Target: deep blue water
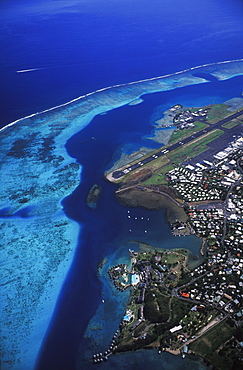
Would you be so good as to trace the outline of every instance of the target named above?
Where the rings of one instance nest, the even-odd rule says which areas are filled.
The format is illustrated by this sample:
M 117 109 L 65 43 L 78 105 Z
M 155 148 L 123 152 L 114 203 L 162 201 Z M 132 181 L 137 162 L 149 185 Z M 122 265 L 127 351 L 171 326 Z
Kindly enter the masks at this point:
M 243 37 L 242 24 L 243 5 L 241 0 L 206 0 L 200 2 L 173 0 L 125 0 L 121 1 L 105 0 L 82 1 L 78 0 L 55 1 L 47 0 L 0 0 L 0 31 L 1 61 L 0 66 L 1 82 L 0 86 L 1 104 L 1 126 L 18 118 L 63 103 L 83 94 L 107 86 L 167 74 L 193 66 L 220 61 L 242 58 L 241 46 Z M 25 73 L 16 73 L 16 71 L 30 68 L 44 68 L 37 71 Z
M 138 240 L 152 245 L 156 247 L 169 248 L 184 247 L 190 249 L 194 253 L 199 253 L 200 241 L 194 237 L 174 238 L 171 234 L 163 211 L 150 211 L 138 208 L 130 209 L 119 204 L 115 198 L 114 193 L 116 186 L 105 181 L 102 175 L 110 164 L 114 151 L 125 142 L 138 147 L 148 141 L 141 138 L 150 133 L 155 113 L 178 102 L 186 106 L 191 105 L 208 104 L 214 101 L 221 102 L 231 97 L 240 95 L 243 77 L 235 77 L 228 81 L 216 82 L 194 86 L 190 86 L 167 93 L 158 93 L 144 96 L 144 102 L 136 106 L 127 106 L 113 110 L 104 115 L 96 116 L 90 124 L 67 141 L 66 147 L 69 155 L 77 159 L 82 165 L 81 183 L 74 193 L 63 201 L 64 208 L 68 216 L 76 220 L 82 224 L 82 230 L 79 246 L 69 275 L 60 298 L 49 335 L 45 344 L 39 369 L 49 369 L 56 368 L 65 369 L 73 362 L 79 347 L 79 361 L 85 369 L 91 366 L 87 360 L 87 354 L 92 355 L 97 348 L 90 340 L 81 340 L 88 323 L 101 303 L 101 299 L 105 299 L 108 312 L 104 320 L 108 326 L 109 315 L 113 315 L 113 325 L 107 328 L 107 338 L 98 347 L 98 351 L 106 350 L 106 347 L 118 325 L 122 315 L 121 308 L 114 314 L 117 308 L 114 303 L 122 305 L 122 298 L 112 299 L 112 292 L 110 286 L 102 287 L 101 282 L 97 276 L 97 266 L 104 257 L 109 257 L 108 264 L 115 264 L 121 254 L 127 256 L 130 240 Z M 95 211 L 89 209 L 84 202 L 89 188 L 95 183 L 102 185 L 102 193 Z M 127 209 L 131 212 L 131 219 L 127 219 Z M 105 367 L 112 366 L 113 362 L 109 362 Z M 118 248 L 118 256 L 113 257 Z M 117 366 L 121 362 L 117 356 Z M 144 230 L 148 231 L 145 235 Z
M 243 34 L 242 27 L 242 0 L 205 0 L 196 4 L 191 0 L 152 0 L 94 1 L 86 2 L 78 1 L 2 0 L 0 6 L 1 22 L 0 43 L 2 55 L 0 64 L 1 82 L 1 127 L 18 118 L 63 103 L 88 92 L 107 86 L 175 72 L 193 66 L 220 61 L 241 58 Z M 223 101 L 234 96 L 241 96 L 243 78 L 237 77 L 228 81 L 218 82 L 213 79 L 210 83 L 145 96 L 141 105 L 116 109 L 94 119 L 91 124 L 71 138 L 67 138 L 66 151 L 83 166 L 80 185 L 73 194 L 63 200 L 63 206 L 68 216 L 78 221 L 82 226 L 75 258 L 60 295 L 52 321 L 44 342 L 39 361 L 38 370 L 70 370 L 75 368 L 78 359 L 78 368 L 88 369 L 87 355 L 93 348 L 93 342 L 83 338 L 87 326 L 100 304 L 101 299 L 105 297 L 107 311 L 106 318 L 114 311 L 114 325 L 108 327 L 106 341 L 116 328 L 122 308 L 122 297 L 112 297 L 112 288 L 97 276 L 97 266 L 104 257 L 108 257 L 109 264 L 126 255 L 130 238 L 163 247 L 185 247 L 189 244 L 194 252 L 198 251 L 197 242 L 189 243 L 188 238 L 175 239 L 171 236 L 163 211 L 156 212 L 139 209 L 132 210 L 134 216 L 149 218 L 149 221 L 127 221 L 127 208 L 117 203 L 114 194 L 116 187 L 103 179 L 103 174 L 115 157 L 117 150 L 127 144 L 134 149 L 143 146 L 157 147 L 153 141 L 141 138 L 150 135 L 156 106 L 161 113 L 172 104 L 199 105 Z M 152 355 L 141 353 L 112 358 L 105 368 L 136 369 L 153 366 L 159 368 L 161 360 Z M 102 194 L 95 212 L 87 208 L 85 201 L 88 190 L 95 183 L 102 185 Z M 166 354 L 161 368 L 169 369 L 196 368 L 195 362 L 185 361 Z M 31 68 L 42 68 L 36 71 L 21 74 L 16 71 Z M 121 308 L 118 312 L 115 302 Z M 144 233 L 145 226 L 148 233 Z

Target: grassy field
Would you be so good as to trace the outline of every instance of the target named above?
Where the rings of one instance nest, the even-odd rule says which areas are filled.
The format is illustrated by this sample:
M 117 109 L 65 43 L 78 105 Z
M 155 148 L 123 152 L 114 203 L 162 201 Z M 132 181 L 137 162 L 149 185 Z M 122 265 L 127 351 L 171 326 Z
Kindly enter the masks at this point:
M 169 156 L 170 160 L 177 164 L 179 164 L 189 159 L 189 158 L 193 158 L 195 157 L 204 151 L 207 150 L 207 144 L 208 144 L 219 137 L 224 133 L 222 130 L 218 129 L 214 130 L 198 139 L 194 140 L 187 144 L 183 146 L 172 151 Z
M 223 132 L 220 130 L 213 130 L 206 138 L 202 135 L 200 139 L 183 146 L 173 151 L 166 156 L 160 157 L 142 168 L 149 168 L 153 174 L 149 179 L 142 179 L 143 185 L 151 185 L 168 184 L 165 178 L 165 174 L 173 168 L 173 164 L 178 165 L 191 158 L 195 157 L 206 150 L 207 150 L 207 144 L 219 137 Z M 169 142 L 164 148 L 170 145 L 180 141 L 187 137 L 190 137 L 193 133 L 201 131 L 210 125 L 212 125 L 232 113 L 227 110 L 229 106 L 225 104 L 214 104 L 204 107 L 208 112 L 206 121 L 207 123 L 198 121 L 194 122 L 194 127 L 173 132 Z M 120 183 L 130 183 L 136 181 L 138 182 L 139 172 L 137 171 L 132 171 L 132 172 L 124 176 L 120 179 L 113 179 L 113 182 Z M 230 129 L 241 123 L 241 119 L 239 117 L 238 120 L 231 121 L 224 124 L 223 127 Z M 147 154 L 138 160 L 144 159 L 143 160 L 152 155 L 157 153 L 161 148 Z M 139 161 L 136 159 L 128 163 L 131 165 Z M 127 162 L 122 168 L 126 168 L 128 166 Z M 199 108 L 195 108 L 196 111 Z M 192 112 L 193 108 L 191 108 Z
M 223 130 L 218 129 L 212 131 L 206 135 L 202 135 L 199 139 L 194 140 L 189 143 L 178 148 L 167 154 L 167 156 L 160 157 L 147 165 L 143 166 L 143 170 L 148 167 L 152 174 L 151 178 L 143 179 L 141 177 L 141 182 L 145 185 L 152 185 L 167 184 L 165 174 L 173 168 L 173 165 L 179 165 L 185 161 L 195 157 L 208 149 L 207 144 L 213 141 L 223 134 Z M 194 127 L 183 130 L 179 130 L 173 133 L 171 137 L 168 145 L 181 141 L 186 137 L 190 137 L 195 132 L 199 132 L 209 126 L 203 122 L 196 121 L 194 123 Z M 229 105 L 221 104 L 216 104 L 211 106 L 208 112 L 207 122 L 211 124 L 218 122 L 218 121 L 231 113 L 232 112 L 227 111 Z M 139 182 L 140 172 L 138 171 L 134 171 L 122 177 L 122 179 L 115 180 L 116 183 L 122 182 L 129 183 L 135 181 Z M 238 124 L 237 121 L 230 121 L 224 125 L 225 128 L 230 129 Z M 155 149 L 155 151 L 144 156 L 143 160 L 159 151 Z M 139 160 L 135 160 L 129 164 L 135 163 Z
M 167 182 L 165 174 L 169 172 L 169 171 L 173 169 L 173 167 L 172 163 L 169 163 L 163 166 L 163 167 L 161 166 L 158 172 L 155 172 L 152 177 L 145 181 L 143 184 L 144 185 L 165 185 L 167 184 Z
M 209 126 L 203 122 L 196 121 L 195 123 L 194 121 L 194 127 L 176 131 L 173 132 L 170 139 L 169 144 L 172 144 L 178 142 L 187 137 L 192 135 L 192 134 L 196 132 L 201 131 Z
M 216 123 L 228 115 L 233 114 L 227 110 L 229 107 L 228 105 L 224 104 L 216 104 L 210 107 L 212 108 L 208 110 L 207 122 L 212 124 Z
M 145 168 L 149 168 L 153 174 L 148 180 L 144 181 L 143 180 L 143 185 L 165 184 L 168 183 L 166 182 L 164 174 L 171 170 L 173 166 L 167 156 L 162 156 L 164 157 L 160 157 L 157 159 L 153 160 L 153 162 L 143 166 L 143 171 Z M 127 182 L 131 182 L 134 178 L 134 171 L 127 175 L 123 177 L 122 181 Z
M 230 360 L 224 357 L 222 358 L 218 353 L 218 351 L 222 345 L 232 337 L 234 330 L 226 321 L 223 321 L 203 335 L 198 339 L 189 345 L 189 349 L 208 360 L 218 369 L 222 370 L 226 370 L 230 369 Z
M 181 319 L 186 315 L 187 315 L 190 310 L 193 306 L 194 304 L 192 303 L 180 300 L 174 297 L 173 297 L 171 306 L 172 310 L 172 317 L 171 321 L 176 324 L 178 324 Z
M 174 252 L 166 254 L 168 255 L 163 255 L 161 262 L 163 263 L 170 264 L 174 264 L 180 262 L 185 261 L 187 257 L 187 252 L 186 250 L 185 254 Z
M 231 121 L 229 122 L 228 122 L 222 125 L 222 127 L 229 129 L 230 129 L 238 125 L 240 123 L 236 121 Z
M 207 134 L 203 135 L 198 139 L 193 140 L 189 143 L 178 148 L 172 151 L 165 156 L 153 161 L 153 164 L 149 163 L 148 165 L 143 167 L 144 170 L 148 166 L 153 174 L 151 177 L 142 182 L 144 186 L 155 185 L 167 185 L 166 175 L 173 167 L 175 165 L 179 165 L 183 162 L 191 158 L 195 157 L 204 151 L 208 149 L 207 143 L 208 144 L 216 139 L 221 136 L 224 132 L 220 129 L 216 129 Z M 133 172 L 124 177 L 122 181 L 128 182 L 133 179 Z

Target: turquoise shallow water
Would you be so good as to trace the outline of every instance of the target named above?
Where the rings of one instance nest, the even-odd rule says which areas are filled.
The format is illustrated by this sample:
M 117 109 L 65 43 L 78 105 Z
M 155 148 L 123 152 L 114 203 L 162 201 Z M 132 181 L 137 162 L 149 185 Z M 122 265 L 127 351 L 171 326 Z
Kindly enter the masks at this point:
M 129 288 L 123 292 L 118 291 L 113 285 L 109 278 L 108 269 L 116 265 L 124 263 L 131 266 L 128 249 L 138 250 L 138 246 L 136 242 L 128 242 L 120 246 L 113 254 L 106 257 L 103 266 L 99 270 L 99 277 L 102 283 L 102 291 L 101 295 L 102 299 L 97 309 L 95 314 L 90 321 L 85 333 L 83 343 L 80 350 L 82 359 L 77 367 L 79 369 L 93 368 L 92 359 L 93 354 L 104 352 L 109 348 L 113 335 L 118 328 L 126 309 L 126 305 L 129 299 L 131 292 Z M 109 361 L 101 367 L 105 369 L 112 369 L 115 367 L 120 369 L 127 368 L 129 362 L 129 369 L 137 368 L 142 369 L 144 365 L 154 366 L 160 370 L 163 363 L 163 369 L 182 369 L 185 364 L 188 368 L 201 370 L 206 368 L 204 364 L 200 362 L 197 358 L 188 359 L 184 363 L 180 356 L 176 357 L 167 353 L 163 353 L 159 355 L 157 351 L 139 351 L 135 353 L 119 354 L 109 357 Z M 193 246 L 193 251 L 198 253 L 198 247 L 201 241 L 186 236 L 184 243 L 178 243 L 180 238 L 178 238 L 166 246 L 170 248 L 179 248 L 188 245 Z
M 109 252 L 104 255 L 106 262 L 101 272 L 100 280 L 102 284 L 99 304 L 94 315 L 91 320 L 85 333 L 85 339 L 81 342 L 79 358 L 77 368 L 84 368 L 90 366 L 90 359 L 95 352 L 105 351 L 108 347 L 113 335 L 117 328 L 124 313 L 129 292 L 119 293 L 110 284 L 107 273 L 107 269 L 115 264 L 126 262 L 128 255 L 128 249 L 134 244 L 129 244 L 129 240 L 138 240 L 150 244 L 155 247 L 168 248 L 188 248 L 193 254 L 198 254 L 201 243 L 199 239 L 192 237 L 174 238 L 171 234 L 163 211 L 148 211 L 141 208 L 130 209 L 113 203 L 112 197 L 109 202 L 113 204 L 111 213 L 112 222 L 107 214 L 106 218 L 111 228 L 106 236 L 112 231 L 112 242 L 104 243 L 105 249 Z M 126 133 L 120 128 L 120 136 L 124 142 L 126 137 L 128 143 L 138 147 L 143 144 L 144 130 L 147 126 L 147 122 L 153 122 L 153 112 L 158 104 L 166 95 L 159 93 L 145 97 L 145 102 L 136 107 L 136 114 L 129 116 L 130 107 L 119 108 L 110 112 L 105 116 L 96 117 L 90 126 L 85 129 L 75 140 L 83 140 L 93 132 L 99 142 L 98 126 L 106 133 L 106 123 L 113 122 L 122 126 L 124 116 L 139 130 Z M 222 88 L 222 84 L 227 84 L 229 94 L 235 91 L 240 84 L 241 78 L 236 78 L 226 82 L 184 88 L 169 94 L 170 98 L 168 105 L 179 102 L 186 106 L 201 106 L 213 101 L 222 102 L 228 98 L 226 92 L 226 85 Z M 147 356 L 142 351 L 136 354 L 136 366 L 150 366 L 150 362 L 159 369 L 165 355 L 164 368 L 179 368 L 185 365 L 189 368 L 206 368 L 204 364 L 188 358 L 186 363 L 182 358 L 163 353 L 160 357 L 151 354 Z M 102 366 L 106 368 L 123 368 L 125 362 L 129 360 L 129 370 L 133 365 L 129 357 L 135 354 L 113 356 L 110 362 Z M 104 206 L 108 213 L 110 209 L 107 204 L 108 198 L 100 200 L 99 208 L 101 213 Z M 141 118 L 142 112 L 145 117 L 144 121 L 136 119 L 137 115 Z M 128 209 L 132 219 L 127 218 Z M 155 110 L 162 112 L 161 106 Z M 104 304 L 100 300 L 104 298 Z M 148 232 L 144 233 L 145 228 Z
M 10 177 L 12 182 L 2 182 L 2 200 L 9 193 L 8 201 L 4 202 L 2 217 L 11 221 L 14 238 L 22 241 L 24 257 L 28 250 L 33 251 L 33 239 L 39 245 L 35 252 L 36 256 L 32 263 L 24 258 L 20 270 L 15 269 L 16 263 L 15 258 L 11 260 L 11 271 L 17 271 L 21 273 L 20 281 L 24 283 L 27 275 L 32 276 L 31 265 L 38 268 L 37 280 L 34 285 L 36 293 L 41 285 L 41 306 L 35 306 L 35 300 L 31 301 L 31 336 L 26 332 L 24 338 L 31 339 L 35 336 L 35 348 L 41 347 L 36 368 L 41 370 L 68 369 L 90 366 L 90 356 L 97 349 L 104 350 L 114 334 L 124 313 L 127 295 L 115 294 L 107 279 L 107 267 L 126 255 L 131 240 L 147 243 L 155 247 L 168 248 L 185 247 L 195 253 L 199 251 L 200 241 L 192 237 L 175 238 L 171 235 L 163 211 L 150 211 L 139 208 L 130 209 L 132 219 L 127 218 L 127 208 L 118 203 L 114 193 L 117 187 L 104 179 L 104 173 L 107 169 L 117 148 L 127 143 L 134 148 L 143 146 L 153 128 L 150 124 L 156 107 L 163 105 L 167 108 L 179 102 L 186 106 L 210 104 L 213 99 L 219 103 L 233 96 L 240 96 L 242 81 L 242 61 L 207 66 L 205 70 L 223 80 L 212 82 L 193 76 L 193 69 L 152 80 L 102 90 L 74 101 L 70 104 L 58 108 L 20 121 L 1 132 L 10 134 L 2 136 L 2 150 L 5 154 L 5 175 Z M 72 235 L 60 238 L 60 243 L 49 238 L 50 249 L 46 248 L 46 237 L 58 235 L 56 226 L 49 222 L 60 213 L 60 199 L 66 196 L 61 202 L 63 208 L 62 215 L 74 220 L 80 225 L 80 233 L 76 250 Z M 36 218 L 26 217 L 26 205 L 21 203 L 18 198 L 19 184 L 15 182 L 12 172 L 13 166 L 25 180 L 20 183 L 24 192 L 35 186 L 38 190 L 33 202 L 38 205 L 30 211 Z M 70 268 L 64 268 L 59 283 L 63 288 L 57 290 L 50 272 L 50 267 L 54 278 L 63 255 L 61 246 L 69 246 L 70 250 L 75 251 L 72 263 L 67 258 Z M 95 182 L 102 187 L 102 192 L 95 211 L 88 208 L 86 202 L 88 191 Z M 56 155 L 61 153 L 64 158 L 66 151 L 82 168 L 79 186 L 77 175 L 77 166 L 65 167 L 64 173 Z M 18 349 L 23 348 L 24 314 L 17 323 L 19 328 L 18 336 L 12 336 Z M 26 221 L 27 229 L 32 231 L 23 235 L 24 229 L 15 221 L 16 209 L 20 210 L 17 214 Z M 11 285 L 11 297 L 18 297 L 19 287 L 13 278 Z M 25 146 L 20 156 L 15 147 L 20 137 L 25 139 Z M 128 107 L 127 103 L 143 94 L 144 103 Z M 104 265 L 104 274 L 99 277 L 97 271 L 98 265 L 106 257 L 108 265 Z M 8 311 L 5 321 L 16 320 Z M 147 358 L 147 366 L 150 366 L 150 357 L 144 357 L 141 353 L 143 363 Z M 40 225 L 38 239 L 34 228 L 36 224 Z M 5 348 L 9 348 L 10 336 L 6 336 Z M 19 299 L 19 307 L 25 307 L 25 300 Z M 40 316 L 44 308 L 48 308 L 48 315 Z M 6 242 L 6 251 L 12 253 L 10 244 Z M 50 279 L 43 284 L 41 278 L 48 275 Z M 44 323 L 39 330 L 37 316 Z M 111 361 L 117 361 L 117 367 L 121 366 L 118 356 Z M 53 250 L 54 243 L 56 247 L 54 256 L 48 252 Z M 41 245 L 45 256 L 39 253 Z M 28 360 L 33 362 L 33 358 L 27 354 Z M 54 293 L 59 296 L 57 300 L 53 298 Z M 52 309 L 48 299 L 52 297 Z M 48 154 L 48 161 L 44 155 L 45 150 Z M 9 330 L 13 334 L 14 324 Z M 47 143 L 44 151 L 42 143 Z M 52 290 L 47 296 L 47 288 Z M 205 67 L 201 67 L 196 69 L 202 71 Z M 46 334 L 42 342 L 44 329 Z M 29 296 L 26 288 L 25 297 Z M 7 302 L 8 296 L 7 291 L 5 297 Z M 3 210 L 8 208 L 7 214 Z
M 242 58 L 242 0 L 227 1 L 217 0 L 192 1 L 170 0 L 95 0 L 91 1 L 77 0 L 60 1 L 44 0 L 1 0 L 0 8 L 1 50 L 0 70 L 1 78 L 1 127 L 17 119 L 46 110 L 44 114 L 32 116 L 1 132 L 0 141 L 1 184 L 0 188 L 1 240 L 3 247 L 2 267 L 4 272 L 1 303 L 2 307 L 1 327 L 3 331 L 3 370 L 32 370 L 35 366 L 41 370 L 73 370 L 76 366 L 89 368 L 86 354 L 96 346 L 95 340 L 102 346 L 116 328 L 125 304 L 123 297 L 115 294 L 107 282 L 106 276 L 97 276 L 97 268 L 101 260 L 107 256 L 107 265 L 125 257 L 131 236 L 125 208 L 118 204 L 114 196 L 115 186 L 104 182 L 103 174 L 115 157 L 127 147 L 128 151 L 149 143 L 155 148 L 157 144 L 146 138 L 151 135 L 153 110 L 163 111 L 179 101 L 186 106 L 221 102 L 233 96 L 240 96 L 243 84 L 240 78 L 222 81 L 242 73 L 241 63 L 217 63 Z M 144 224 L 132 224 L 132 238 L 159 245 L 162 239 L 165 247 L 173 243 L 167 232 L 167 225 L 162 213 L 151 213 L 152 223 L 148 225 L 148 235 L 144 235 Z M 139 353 L 110 358 L 111 368 L 140 368 L 161 367 L 161 359 L 146 353 Z M 85 201 L 88 190 L 96 182 L 102 185 L 102 194 L 97 208 L 94 213 L 86 207 Z M 92 317 L 103 328 L 91 333 L 100 333 L 94 341 L 89 338 L 82 340 Z M 163 365 L 169 369 L 180 363 L 189 368 L 189 362 L 165 354 Z M 117 108 L 146 93 L 142 106 Z M 47 110 L 87 93 L 91 94 L 55 110 Z M 130 82 L 167 74 L 172 74 L 166 78 L 149 80 L 136 84 Z M 76 161 L 80 166 L 67 167 L 71 161 Z M 106 120 L 101 120 L 100 112 L 106 112 Z M 76 135 L 84 126 L 88 128 Z M 105 297 L 104 308 L 100 303 Z M 111 88 L 96 92 L 108 86 Z M 203 65 L 202 69 L 193 67 Z M 26 204 L 27 194 L 30 199 Z M 216 78 L 222 79 L 218 84 Z

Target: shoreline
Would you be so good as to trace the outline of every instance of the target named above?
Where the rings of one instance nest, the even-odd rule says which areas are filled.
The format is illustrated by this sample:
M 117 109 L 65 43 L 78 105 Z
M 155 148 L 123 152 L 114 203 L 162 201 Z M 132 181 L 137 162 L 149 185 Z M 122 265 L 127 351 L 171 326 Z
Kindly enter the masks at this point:
M 181 353 L 176 353 L 178 354 L 173 353 L 169 350 L 165 349 L 166 350 L 161 351 L 157 348 L 150 347 L 145 349 L 133 351 L 114 353 L 113 357 L 126 356 L 130 357 L 130 355 L 135 357 L 137 353 L 137 355 L 144 353 L 146 358 L 151 356 L 153 362 L 153 358 L 158 364 L 163 364 L 164 368 L 167 369 L 167 364 L 169 369 L 172 369 L 174 362 L 180 366 L 178 368 L 182 369 L 184 365 L 186 370 L 188 365 L 188 368 L 192 369 L 196 368 L 196 369 L 212 370 L 213 369 L 212 365 L 207 362 L 204 358 L 193 352 L 188 353 L 184 359 L 181 355 Z M 194 362 L 200 364 L 199 367 L 195 367 Z M 169 356 L 169 360 L 167 360 L 167 356 Z M 178 365 L 175 365 L 176 370 Z M 156 367 L 157 370 L 161 367 Z M 187 361 L 190 361 L 189 365 Z M 103 368 L 101 364 L 102 370 Z
M 65 144 L 68 138 L 90 123 L 91 119 L 96 115 L 127 104 L 136 96 L 153 93 L 157 91 L 165 91 L 165 87 L 159 82 L 154 86 L 144 83 L 184 73 L 205 66 L 199 66 L 165 76 L 100 89 L 61 105 L 21 118 L 1 128 L 0 132 L 11 127 L 16 123 L 20 123 L 17 127 L 9 130 L 8 135 L 4 132 L 1 138 L 2 150 L 2 156 L 5 156 L 3 168 L 3 174 L 9 179 L 3 185 L 1 196 L 7 206 L 11 204 L 13 217 L 8 217 L 5 222 L 8 233 L 4 231 L 8 237 L 4 244 L 8 246 L 11 234 L 15 240 L 15 249 L 20 256 L 19 242 L 23 250 L 22 258 L 16 259 L 9 257 L 7 261 L 6 278 L 12 278 L 13 270 L 20 274 L 19 284 L 15 286 L 15 281 L 11 281 L 11 305 L 18 304 L 2 319 L 10 324 L 5 329 L 5 342 L 3 346 L 7 352 L 5 362 L 10 360 L 20 362 L 23 367 L 28 361 L 35 362 L 36 358 L 32 354 L 26 338 L 34 338 L 40 345 L 44 345 L 61 286 L 64 282 L 70 268 L 76 247 L 78 238 L 76 234 L 62 238 L 61 230 L 62 226 L 54 224 L 62 212 L 60 202 L 74 191 L 80 183 L 80 166 L 66 153 Z M 186 75 L 181 75 L 174 87 L 168 82 L 167 90 L 175 89 L 180 87 L 207 82 L 207 80 Z M 26 210 L 23 206 L 23 200 L 33 207 L 33 213 L 21 219 L 14 217 L 14 213 Z M 109 89 L 138 84 L 143 81 L 143 85 L 122 91 L 123 95 L 119 95 L 117 90 L 109 94 L 102 94 Z M 27 152 L 19 150 L 13 150 L 15 141 L 20 138 L 25 138 L 25 145 Z M 40 154 L 43 150 L 42 141 L 51 140 L 55 143 L 48 148 L 48 152 L 43 160 Z M 34 311 L 37 303 L 46 314 L 38 316 L 40 312 Z M 35 327 L 39 325 L 41 319 L 41 335 L 37 338 Z M 60 261 L 66 257 L 64 276 Z M 21 181 L 21 192 L 17 192 L 19 185 L 16 181 L 16 175 Z M 46 294 L 52 297 L 50 310 L 50 303 L 46 304 Z M 83 104 L 70 105 L 83 98 Z M 89 101 L 88 96 L 98 93 L 96 97 Z M 31 304 L 33 308 L 33 316 L 29 316 Z M 57 110 L 68 106 L 69 110 L 64 108 L 62 114 Z M 43 281 L 44 277 L 48 289 L 43 292 L 45 288 Z M 12 334 L 18 327 L 18 337 Z M 231 63 L 236 61 L 229 61 L 211 64 Z M 6 194 L 10 196 L 17 194 L 15 198 L 7 198 Z M 59 280 L 59 287 L 52 282 Z M 10 339 L 15 341 L 12 349 Z M 7 306 L 8 295 L 4 294 Z M 19 296 L 19 285 L 21 286 L 21 296 Z M 64 214 L 70 225 L 71 220 Z M 13 231 L 9 234 L 9 224 Z M 20 317 L 14 314 L 20 311 Z M 55 253 L 54 240 L 57 248 Z M 11 156 L 7 155 L 11 149 Z M 36 136 L 32 135 L 34 129 Z M 46 113 L 51 112 L 50 117 Z M 25 257 L 28 251 L 28 259 Z M 10 353 L 9 347 L 14 353 Z M 12 254 L 16 252 L 9 250 Z M 35 279 L 31 278 L 32 273 Z M 6 257 L 8 252 L 6 248 Z
M 59 108 L 65 107 L 80 100 L 95 94 L 109 90 L 115 88 L 127 86 L 141 83 L 146 82 L 153 81 L 169 77 L 188 72 L 201 68 L 209 67 L 211 66 L 225 64 L 235 63 L 239 62 L 243 62 L 243 58 L 239 59 L 224 61 L 214 62 L 188 68 L 184 70 L 168 74 L 154 77 L 147 79 L 139 80 L 131 82 L 124 84 L 118 84 L 95 90 L 86 94 L 80 96 L 69 101 L 50 108 L 48 108 L 42 111 L 33 113 L 29 115 L 19 118 L 14 121 L 7 124 L 1 128 L 0 127 L 0 132 L 12 126 L 17 123 L 26 119 L 30 118 L 55 110 Z M 232 78 L 241 74 L 233 74 L 232 76 L 224 78 L 218 78 L 219 82 L 221 80 Z M 133 99 L 126 104 L 130 104 L 132 101 L 140 99 L 140 98 L 144 93 Z M 213 73 L 217 74 L 215 71 L 211 74 L 214 75 Z M 163 89 L 160 90 L 163 91 Z
M 202 327 L 196 335 L 187 341 L 181 344 L 177 349 L 173 349 L 170 347 L 162 347 L 156 342 L 149 344 L 143 348 L 133 349 L 121 350 L 117 349 L 116 351 L 117 347 L 114 340 L 114 352 L 112 351 L 109 355 L 113 354 L 114 355 L 118 355 L 128 353 L 132 353 L 142 351 L 157 351 L 158 354 L 164 353 L 166 352 L 174 356 L 178 356 L 181 355 L 183 359 L 186 357 L 195 356 L 199 359 L 204 363 L 206 362 L 209 367 L 213 366 L 207 359 L 198 353 L 193 351 L 189 349 L 185 354 L 183 351 L 183 347 L 186 346 L 188 347 L 189 345 L 197 340 L 213 328 L 221 323 L 225 318 L 221 319 L 218 317 L 216 317 L 208 323 L 203 327 Z M 157 249 L 149 246 L 150 249 Z M 141 248 L 140 249 L 141 252 Z
M 202 238 L 202 244 L 200 249 L 200 253 L 203 257 L 205 255 L 205 251 L 207 242 L 206 238 Z
M 119 202 L 128 206 L 133 207 L 143 207 L 146 209 L 150 209 L 159 210 L 164 209 L 166 213 L 167 222 L 172 223 L 177 220 L 182 221 L 187 221 L 187 216 L 183 209 L 183 205 L 179 205 L 176 201 L 172 200 L 172 197 L 168 194 L 155 191 L 151 190 L 152 191 L 143 191 L 134 187 L 127 189 L 123 190 L 123 189 L 116 191 L 116 195 Z

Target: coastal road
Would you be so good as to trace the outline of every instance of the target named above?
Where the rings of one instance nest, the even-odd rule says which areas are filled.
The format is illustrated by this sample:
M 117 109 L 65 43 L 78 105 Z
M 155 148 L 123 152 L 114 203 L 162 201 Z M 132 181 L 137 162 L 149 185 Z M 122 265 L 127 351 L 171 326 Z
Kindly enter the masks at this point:
M 221 120 L 214 124 L 212 124 L 208 127 L 201 131 L 197 132 L 192 135 L 188 137 L 183 139 L 183 142 L 181 141 L 173 144 L 166 148 L 160 150 L 154 154 L 136 163 L 129 166 L 129 164 L 125 169 L 121 170 L 117 170 L 112 173 L 112 177 L 115 179 L 118 179 L 122 177 L 130 172 L 142 167 L 144 165 L 155 160 L 156 159 L 165 155 L 169 152 L 179 147 L 199 138 L 203 135 L 205 135 L 211 131 L 219 128 L 223 130 L 224 132 L 224 127 L 223 129 L 222 125 L 242 115 L 243 115 L 243 109 Z

